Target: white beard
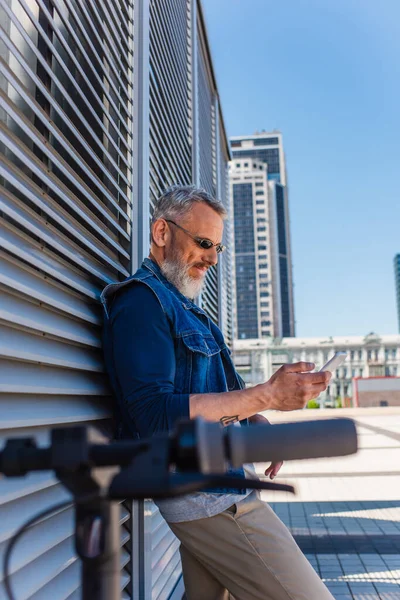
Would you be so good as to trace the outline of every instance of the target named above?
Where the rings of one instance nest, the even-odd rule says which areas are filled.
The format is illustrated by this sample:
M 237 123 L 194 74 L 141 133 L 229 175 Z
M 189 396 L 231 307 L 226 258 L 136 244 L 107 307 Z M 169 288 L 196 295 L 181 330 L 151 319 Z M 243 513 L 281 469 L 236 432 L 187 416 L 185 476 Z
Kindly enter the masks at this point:
M 188 275 L 186 265 L 181 264 L 178 258 L 174 259 L 167 259 L 160 265 L 160 269 L 166 279 L 171 283 L 185 296 L 191 299 L 196 298 L 200 293 L 205 281 L 205 275 L 198 279 L 193 278 Z

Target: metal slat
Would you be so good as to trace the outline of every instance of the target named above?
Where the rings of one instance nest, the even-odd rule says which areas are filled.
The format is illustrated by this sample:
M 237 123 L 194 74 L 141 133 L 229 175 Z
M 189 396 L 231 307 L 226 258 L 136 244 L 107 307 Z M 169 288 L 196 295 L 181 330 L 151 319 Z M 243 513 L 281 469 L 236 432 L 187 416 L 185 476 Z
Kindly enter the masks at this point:
M 174 167 L 177 168 L 181 166 L 177 160 L 180 155 L 190 172 L 190 151 L 189 144 L 185 149 L 185 140 L 187 137 L 187 131 L 182 133 L 182 139 L 178 138 L 174 130 L 173 123 L 166 121 L 165 110 L 162 99 L 159 95 L 156 85 L 151 85 L 150 106 L 153 109 L 150 115 L 150 122 L 151 122 L 157 119 L 159 122 L 153 130 L 153 134 L 157 133 L 157 137 L 163 139 L 163 145 L 169 147 L 171 151 L 169 156 L 174 159 Z
M 25 157 L 24 163 L 36 176 L 42 180 L 44 184 L 80 218 L 87 223 L 89 227 L 94 229 L 102 237 L 104 241 L 112 246 L 125 257 L 126 253 L 124 248 L 117 242 L 111 234 L 110 230 L 105 230 L 104 223 L 95 215 L 70 191 L 68 187 L 57 178 L 54 174 L 49 171 L 45 171 L 41 162 L 32 154 L 23 154 L 25 147 L 16 145 L 19 156 Z M 28 185 L 29 179 L 19 168 L 10 168 L 10 161 L 2 157 L 0 164 L 4 177 L 7 169 L 18 182 L 16 186 L 19 190 L 19 185 Z M 50 198 L 42 189 L 42 203 L 54 202 L 54 198 Z M 41 189 L 37 185 L 30 181 L 30 187 L 35 190 Z M 122 229 L 125 238 L 129 240 L 129 234 Z
M 165 523 L 164 534 L 155 546 L 153 547 L 151 561 L 152 559 L 152 566 L 153 572 L 157 570 L 157 565 L 159 564 L 164 565 L 167 557 L 174 553 L 171 550 L 172 546 L 176 550 L 179 546 L 179 541 L 166 524 Z
M 96 137 L 92 129 L 83 115 L 77 104 L 73 100 L 65 87 L 43 59 L 41 54 L 31 40 L 5 3 L 5 0 L 0 0 L 0 5 L 8 14 L 21 35 L 24 39 L 40 64 L 60 91 L 62 95 L 69 103 L 93 137 Z M 38 87 L 42 87 L 41 82 L 32 71 L 21 54 L 7 36 L 2 27 L 0 27 L 0 38 L 14 55 Z M 92 115 L 103 132 L 114 147 L 119 153 L 119 148 L 90 103 L 79 88 L 75 86 L 75 82 L 70 75 L 73 88 L 80 96 L 83 103 Z M 117 131 L 119 141 L 123 144 L 129 153 L 129 148 L 124 138 L 119 135 L 119 131 Z
M 50 577 L 47 584 L 33 595 L 29 596 L 29 600 L 48 600 L 51 598 L 55 598 L 58 600 L 65 600 L 72 592 L 76 590 L 80 580 L 80 563 L 73 557 L 71 557 L 67 564 L 62 565 L 55 569 L 55 575 L 50 581 Z
M 1 507 L 0 542 L 9 539 L 15 530 L 21 526 L 27 519 L 27 515 L 33 515 L 37 512 L 44 510 L 58 503 L 69 500 L 71 496 L 61 484 L 58 484 L 40 491 L 33 494 L 29 494 L 19 499 Z
M 38 363 L 42 366 L 55 366 L 87 371 L 103 372 L 104 368 L 101 353 L 62 342 L 56 341 L 45 334 L 40 335 L 36 334 L 33 335 L 27 332 L 5 326 L 0 324 L 0 357 L 10 360 L 14 360 Z
M 89 298 L 96 300 L 100 297 L 101 287 L 96 287 L 64 261 L 57 256 L 57 260 L 42 246 L 36 242 L 32 241 L 18 229 L 9 223 L 0 218 L 0 246 L 16 256 L 24 260 L 29 264 L 34 266 L 58 280 L 85 295 Z
M 14 592 L 17 598 L 35 598 L 37 592 L 42 591 L 45 586 L 51 589 L 55 583 L 54 579 L 67 568 L 77 561 L 74 551 L 74 540 L 70 537 L 51 548 L 45 553 L 39 556 L 33 561 L 24 566 L 22 570 L 15 579 L 13 586 Z M 59 583 L 55 589 L 57 592 L 56 598 L 59 598 Z M 70 583 L 74 584 L 74 579 Z M 48 594 L 45 598 L 49 598 Z M 47 593 L 50 591 L 46 589 Z
M 108 58 L 108 63 L 113 71 L 115 76 L 118 78 L 119 71 L 128 78 L 126 73 L 127 67 L 123 65 L 122 60 L 125 56 L 118 53 L 113 45 L 105 45 L 104 40 L 105 38 L 109 43 L 109 40 L 105 31 L 101 20 L 98 22 L 99 28 L 94 27 L 94 23 L 84 3 L 79 3 L 79 9 L 83 15 L 91 32 L 95 38 L 97 43 L 103 52 L 104 56 Z M 74 17 L 76 26 L 87 39 L 92 52 L 97 53 L 91 41 L 90 36 L 86 30 L 81 25 L 82 20 L 77 13 L 71 1 L 72 0 L 64 0 L 64 3 L 69 11 Z M 110 54 L 112 54 L 116 62 L 116 66 L 110 60 Z M 99 35 L 99 31 L 103 31 L 104 39 Z M 55 0 L 56 4 L 59 5 L 59 1 Z M 129 59 L 125 61 L 129 64 Z
M 177 539 L 175 544 L 170 547 L 169 552 L 165 555 L 165 559 L 160 563 L 158 571 L 159 572 L 159 576 L 152 586 L 152 598 L 155 600 L 162 600 L 160 599 L 167 600 L 171 591 L 172 591 L 178 580 L 181 574 L 181 564 L 179 550 L 179 543 Z
M 0 288 L 0 320 L 8 324 L 29 329 L 42 334 L 47 334 L 73 342 L 79 343 L 89 347 L 97 348 L 101 348 L 101 343 L 100 332 L 85 323 L 81 323 L 66 316 L 47 309 L 39 302 L 34 303 L 20 297 L 14 293 L 11 294 Z
M 170 112 L 174 114 L 174 127 L 177 133 L 181 132 L 184 137 L 185 131 L 183 127 L 183 123 L 188 123 L 189 119 L 188 111 L 184 109 L 189 107 L 182 106 L 182 104 L 178 104 L 178 101 L 172 99 L 176 93 L 176 88 L 178 84 L 178 76 L 172 81 L 163 63 L 156 61 L 156 57 L 152 55 L 151 57 L 154 61 L 153 68 L 153 77 L 156 84 L 155 88 L 162 86 L 164 95 L 164 100 L 161 100 L 161 107 L 165 102 L 165 98 L 169 98 L 169 104 Z M 184 99 L 188 100 L 188 89 L 185 89 L 182 95 Z M 171 135 L 175 135 L 175 131 L 171 129 Z M 156 40 L 154 40 L 153 44 L 157 44 Z M 165 113 L 165 105 L 163 109 Z M 157 74 L 157 79 L 154 78 Z
M 176 31 L 169 21 L 167 24 L 169 13 L 167 10 L 161 19 L 159 15 L 154 15 L 153 22 L 155 31 L 151 31 L 151 42 L 156 46 L 158 51 L 153 53 L 153 58 L 158 61 L 157 63 L 163 71 L 165 79 L 172 87 L 175 84 L 178 91 L 180 91 L 180 95 L 176 94 L 169 95 L 169 99 L 173 102 L 175 106 L 179 106 L 178 101 L 179 97 L 184 98 L 188 95 L 188 88 L 186 74 L 187 74 L 188 66 L 185 62 L 181 60 L 182 52 L 179 43 L 185 37 L 184 41 L 186 52 L 188 48 L 188 38 L 187 33 L 179 40 L 176 39 Z M 176 42 L 175 47 L 170 40 L 171 36 L 175 37 Z M 163 65 L 165 60 L 167 68 Z M 181 115 L 186 117 L 185 112 Z M 174 80 L 174 84 L 172 82 L 172 77 Z M 166 26 L 168 23 L 168 30 Z
M 73 4 L 68 0 L 63 0 L 63 5 L 66 6 L 69 12 L 66 15 L 63 7 L 58 0 L 54 0 L 53 3 L 63 24 L 73 39 L 75 39 L 75 31 L 70 22 L 70 15 L 73 15 L 75 28 L 83 35 L 91 51 L 98 61 L 98 65 L 109 84 L 115 88 L 115 84 L 105 67 L 106 64 L 111 71 L 126 95 L 128 95 L 128 89 L 122 79 L 121 72 L 130 87 L 130 73 L 131 67 L 128 63 L 125 67 L 121 60 L 121 56 L 117 55 L 116 58 L 119 67 L 112 61 L 109 50 L 105 45 L 103 41 L 98 35 L 97 31 L 94 31 L 98 43 L 103 53 L 103 57 L 100 57 L 93 43 L 83 25 L 82 19 L 80 19 Z M 85 7 L 80 4 L 79 9 L 85 14 Z
M 89 187 L 78 174 L 74 172 L 70 166 L 59 154 L 59 153 L 49 146 L 46 138 L 39 133 L 21 114 L 14 114 L 13 117 L 18 125 L 27 133 L 37 146 L 42 150 L 44 154 L 83 195 L 93 205 L 109 220 L 113 221 L 113 225 L 121 234 L 126 235 L 125 231 L 114 221 L 107 210 L 103 206 L 101 212 L 99 204 L 100 200 L 95 196 Z M 0 123 L 1 127 L 1 135 L 0 139 L 6 146 L 10 150 L 20 158 L 20 155 L 27 154 L 29 151 L 6 127 Z M 117 203 L 104 186 L 100 184 L 96 175 L 88 169 L 83 169 L 88 176 L 92 181 L 118 211 L 123 218 L 128 220 L 128 215 Z M 8 108 L 0 101 L 0 106 L 5 110 Z
M 28 387 L 25 394 L 18 391 L 11 395 L 4 393 L 0 393 L 0 406 L 2 418 L 0 422 L 0 434 L 5 437 L 14 429 L 29 428 L 35 428 L 35 434 L 39 442 L 48 443 L 48 435 L 43 427 L 58 426 L 74 423 L 85 423 L 103 420 L 110 418 L 111 399 L 88 396 L 83 394 L 74 396 L 67 389 L 61 397 L 50 392 L 45 395 Z M 0 360 L 0 366 L 14 368 L 11 361 L 6 364 Z M 32 411 L 32 404 L 34 400 L 36 410 Z
M 45 304 L 54 309 L 62 311 L 85 322 L 97 325 L 101 325 L 102 321 L 97 311 L 65 288 L 54 282 L 47 279 L 37 271 L 20 262 L 11 256 L 0 250 L 0 284 L 4 285 L 13 290 L 14 293 L 21 293 L 28 297 Z
M 0 62 L 0 68 L 2 73 L 35 114 L 55 137 L 77 164 L 82 162 L 81 157 L 77 155 L 72 145 L 49 118 L 47 114 L 36 101 L 25 86 L 20 81 L 4 62 Z M 120 188 L 117 182 L 108 169 L 106 169 L 102 161 L 97 157 L 92 148 L 57 103 L 42 84 L 38 83 L 38 86 L 44 95 L 48 97 L 50 103 L 59 116 L 63 118 L 63 124 L 68 124 L 69 128 L 87 152 L 91 154 L 91 158 L 96 164 L 121 196 L 127 199 L 126 194 Z M 119 175 L 130 188 L 130 183 L 106 148 L 98 143 L 100 150 L 107 158 Z M 6 96 L 3 91 L 3 101 L 8 103 L 13 106 Z
M 24 0 L 17 0 L 23 7 L 25 11 L 35 28 L 40 34 L 47 46 L 49 48 L 66 75 L 71 79 L 70 72 L 54 45 Z M 109 95 L 100 78 L 99 82 L 109 102 L 118 116 L 118 125 L 126 128 L 123 117 L 113 99 Z M 74 59 L 69 51 L 68 53 L 70 58 L 78 70 L 95 97 L 98 97 L 97 93 L 81 67 L 74 57 Z M 104 115 L 109 115 L 104 104 L 99 99 L 100 106 Z M 120 97 L 120 104 L 128 115 L 128 111 L 126 108 L 122 99 Z M 108 116 L 110 124 L 114 123 L 112 117 Z M 97 73 L 92 71 L 93 75 L 98 78 Z M 118 131 L 118 128 L 115 124 L 114 126 Z
M 0 507 L 4 504 L 15 501 L 24 496 L 35 493 L 53 486 L 57 483 L 53 474 L 49 472 L 37 472 L 28 474 L 23 477 L 7 478 L 2 477 L 0 481 Z M 0 437 L 2 445 L 6 438 L 2 435 L 2 431 Z M 2 562 L 1 553 L 1 547 L 0 550 L 0 562 Z M 0 578 L 2 577 L 2 573 L 0 573 Z
M 0 392 L 7 393 L 15 393 L 77 395 L 84 395 L 101 396 L 108 395 L 109 391 L 105 377 L 101 374 L 95 372 L 68 370 L 58 367 L 51 367 L 35 364 L 3 359 L 0 363 L 2 372 L 2 376 L 0 380 Z M 29 420 L 29 414 L 25 417 Z
M 11 162 L 6 159 L 0 163 L 0 175 L 9 183 L 36 205 L 40 210 L 48 215 L 51 219 L 57 223 L 90 251 L 112 267 L 119 271 L 124 268 L 109 253 L 108 248 L 101 243 L 95 236 L 91 234 L 63 208 L 55 203 L 53 199 L 46 194 L 21 171 L 13 167 Z M 123 248 L 121 253 L 125 256 L 128 254 Z
M 27 229 L 42 240 L 52 248 L 89 273 L 90 273 L 102 282 L 113 280 L 113 275 L 112 271 L 103 269 L 102 264 L 83 251 L 79 246 L 69 240 L 67 236 L 58 231 L 57 229 L 42 218 L 38 217 L 36 213 L 31 209 L 24 207 L 23 203 L 18 200 L 10 194 L 4 187 L 0 198 L 0 210 L 14 221 Z M 123 274 L 128 275 L 126 270 L 121 267 L 119 269 Z
M 55 34 L 77 70 L 81 75 L 102 109 L 103 114 L 107 115 L 110 122 L 116 130 L 122 123 L 127 130 L 125 119 L 130 113 L 112 80 L 107 81 L 114 92 L 118 100 L 119 105 L 117 105 L 105 86 L 96 69 L 91 68 L 90 72 L 96 79 L 100 85 L 103 93 L 114 110 L 117 117 L 117 125 L 93 86 L 79 62 L 55 26 L 51 15 L 42 1 L 43 0 L 36 0 L 40 6 Z M 69 71 L 53 44 L 31 12 L 26 4 L 25 0 L 18 0 L 24 7 L 32 22 L 43 37 L 59 63 L 64 72 Z M 84 48 L 77 37 L 73 35 L 75 43 L 91 67 L 93 66 Z M 125 111 L 125 118 L 120 112 L 120 107 Z M 128 95 L 128 91 L 124 89 L 125 94 Z
M 121 52 L 123 55 L 129 49 L 129 45 L 125 41 L 126 38 L 133 38 L 132 34 L 128 24 L 125 20 L 123 16 L 119 19 L 118 18 L 113 3 L 107 3 L 108 11 L 105 4 L 102 0 L 99 0 L 99 6 L 103 14 L 104 20 L 111 25 L 114 25 L 114 29 L 116 30 L 116 39 L 120 42 L 125 44 L 125 48 Z
M 99 24 L 103 24 L 103 28 L 105 32 L 107 41 L 110 42 L 111 38 L 118 49 L 117 52 L 122 56 L 127 56 L 130 52 L 130 48 L 128 43 L 126 43 L 124 38 L 117 35 L 113 27 L 107 27 L 110 23 L 110 19 L 108 17 L 108 13 L 104 6 L 102 0 L 96 0 L 95 4 L 92 0 L 88 0 L 96 17 Z M 103 16 L 99 15 L 98 7 L 101 9 Z
M 0 0 L 6 11 L 6 20 L 0 33 L 6 41 L 1 68 L 6 80 L 7 92 L 0 95 L 5 110 L 0 129 L 6 156 L 0 166 L 0 175 L 6 183 L 0 201 L 0 444 L 9 437 L 34 436 L 39 444 L 48 443 L 51 426 L 97 422 L 102 429 L 110 424 L 111 400 L 100 351 L 101 310 L 98 301 L 100 292 L 105 283 L 127 275 L 126 265 L 130 260 L 132 206 L 131 187 L 133 164 L 131 148 L 132 72 L 131 51 L 115 62 L 109 47 L 124 48 L 132 42 L 126 35 L 120 47 L 113 38 L 131 26 L 131 14 L 123 16 L 121 8 L 104 4 L 105 12 L 98 8 L 98 14 L 110 21 L 100 26 L 93 14 L 94 28 L 111 33 L 104 41 L 105 56 L 97 63 L 101 51 L 90 31 L 81 36 L 60 0 L 52 3 Z M 72 508 L 63 513 L 47 517 L 28 531 L 15 553 L 11 566 L 13 586 L 18 597 L 34 600 L 80 598 L 79 565 L 73 547 Z M 69 495 L 50 473 L 39 473 L 25 478 L 0 481 L 0 561 L 7 541 L 22 521 Z M 131 529 L 129 509 L 123 508 L 121 516 L 121 586 L 124 598 L 129 597 Z M 97 56 L 90 52 L 87 36 L 96 44 Z M 55 2 L 62 7 L 63 19 L 54 7 Z M 82 59 L 79 63 L 73 45 Z M 0 600 L 4 591 L 0 584 Z

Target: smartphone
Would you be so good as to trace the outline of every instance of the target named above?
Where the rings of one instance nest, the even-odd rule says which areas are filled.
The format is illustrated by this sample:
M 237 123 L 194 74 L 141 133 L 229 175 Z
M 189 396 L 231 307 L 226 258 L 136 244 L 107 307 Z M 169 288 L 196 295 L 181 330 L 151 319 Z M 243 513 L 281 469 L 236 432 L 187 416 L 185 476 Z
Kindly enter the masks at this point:
M 343 363 L 347 356 L 347 353 L 343 351 L 340 351 L 335 353 L 333 357 L 319 370 L 322 371 L 329 371 L 333 373 L 339 366 Z

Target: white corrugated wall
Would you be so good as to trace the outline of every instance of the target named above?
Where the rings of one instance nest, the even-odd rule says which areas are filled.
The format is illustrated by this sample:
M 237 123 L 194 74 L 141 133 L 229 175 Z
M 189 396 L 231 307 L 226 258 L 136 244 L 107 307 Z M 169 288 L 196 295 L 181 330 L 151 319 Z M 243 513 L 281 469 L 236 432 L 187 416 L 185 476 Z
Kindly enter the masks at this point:
M 101 345 L 101 313 L 97 299 L 105 283 L 129 275 L 131 231 L 131 185 L 132 41 L 130 34 L 133 8 L 126 2 L 77 3 L 72 0 L 0 0 L 0 104 L 0 181 L 0 441 L 17 436 L 35 437 L 41 445 L 48 443 L 50 427 L 80 423 L 107 424 L 110 400 L 103 369 Z M 17 600 L 79 598 L 79 565 L 73 547 L 73 508 L 68 507 L 40 521 L 17 543 L 11 564 L 12 584 Z M 35 513 L 70 497 L 52 473 L 35 473 L 22 478 L 0 479 L 0 563 L 7 543 L 16 528 Z M 121 507 L 122 587 L 125 599 L 131 597 L 130 504 Z M 0 599 L 7 597 L 1 586 Z
M 137 267 L 148 247 L 149 218 L 152 202 L 168 184 L 196 182 L 215 194 L 223 165 L 217 166 L 216 90 L 199 0 L 134 0 L 41 0 L 0 0 L 0 445 L 9 437 L 31 436 L 46 445 L 51 426 L 97 423 L 101 428 L 108 427 L 111 400 L 103 370 L 99 294 L 106 283 L 125 278 Z M 178 542 L 152 502 L 121 504 L 121 597 L 139 600 L 179 600 L 183 592 Z M 18 599 L 79 599 L 79 564 L 73 548 L 73 510 L 71 506 L 42 520 L 25 534 L 15 549 L 11 566 L 13 588 Z M 26 519 L 69 496 L 51 473 L 39 473 L 22 478 L 0 479 L 0 563 L 11 535 Z M 218 270 L 208 278 L 203 303 L 213 319 L 218 320 Z M 0 573 L 0 600 L 6 598 Z

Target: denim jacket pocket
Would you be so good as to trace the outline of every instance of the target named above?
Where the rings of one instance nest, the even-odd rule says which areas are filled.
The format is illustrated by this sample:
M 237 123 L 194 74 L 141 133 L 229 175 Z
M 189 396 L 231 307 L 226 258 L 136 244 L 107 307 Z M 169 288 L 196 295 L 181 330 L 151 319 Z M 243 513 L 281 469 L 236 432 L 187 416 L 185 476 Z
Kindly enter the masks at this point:
M 211 334 L 205 332 L 195 331 L 188 331 L 182 333 L 178 341 L 180 363 L 179 386 L 183 389 L 189 390 L 189 393 L 199 393 L 218 392 L 226 390 L 226 381 L 221 358 L 221 349 Z
M 191 332 L 182 334 L 182 340 L 185 345 L 191 352 L 200 353 L 206 356 L 210 357 L 218 354 L 221 350 L 211 334 L 206 334 L 199 332 Z

